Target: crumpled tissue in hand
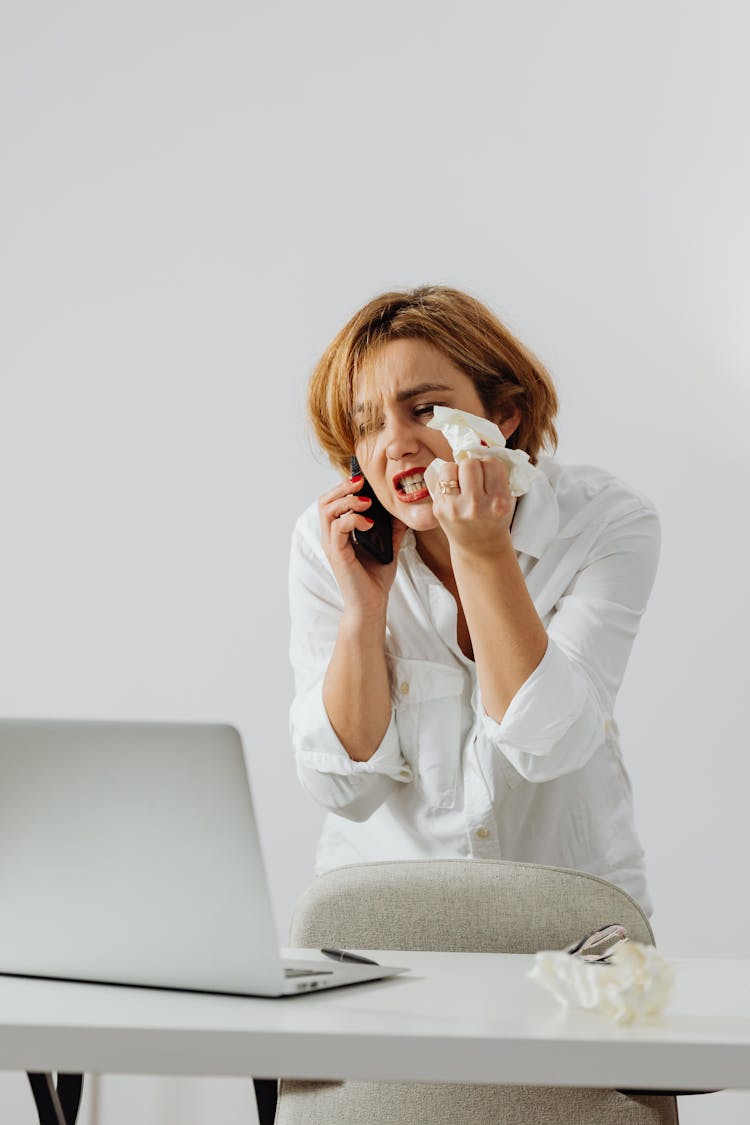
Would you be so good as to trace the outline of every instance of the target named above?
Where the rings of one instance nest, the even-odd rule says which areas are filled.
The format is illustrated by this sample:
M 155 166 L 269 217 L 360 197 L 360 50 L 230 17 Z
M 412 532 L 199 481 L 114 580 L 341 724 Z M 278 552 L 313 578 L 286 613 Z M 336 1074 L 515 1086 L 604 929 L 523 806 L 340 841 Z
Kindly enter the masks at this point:
M 487 419 L 459 410 L 435 406 L 432 419 L 427 423 L 428 427 L 442 431 L 451 446 L 456 464 L 467 458 L 496 457 L 507 465 L 509 472 L 509 484 L 511 495 L 516 497 L 526 493 L 539 472 L 524 451 L 506 448 L 505 438 L 497 425 Z M 437 484 L 447 462 L 437 458 L 431 462 L 424 472 L 425 483 L 432 497 L 437 493 Z
M 674 976 L 672 967 L 654 947 L 629 940 L 614 952 L 609 963 L 587 962 L 564 951 L 545 951 L 537 953 L 534 964 L 527 975 L 542 987 L 551 991 L 562 1006 L 598 1010 L 620 1025 L 656 1015 L 665 1008 L 671 997 Z

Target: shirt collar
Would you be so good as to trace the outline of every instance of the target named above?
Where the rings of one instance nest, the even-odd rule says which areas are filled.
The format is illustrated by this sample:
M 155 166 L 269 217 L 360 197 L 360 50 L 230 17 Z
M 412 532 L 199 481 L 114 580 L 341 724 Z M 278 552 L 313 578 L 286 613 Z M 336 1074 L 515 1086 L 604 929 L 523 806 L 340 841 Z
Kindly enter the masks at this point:
M 553 489 L 541 466 L 538 466 L 539 471 L 528 492 L 518 499 L 511 530 L 511 540 L 515 550 L 538 559 L 558 532 L 560 519 L 558 503 Z

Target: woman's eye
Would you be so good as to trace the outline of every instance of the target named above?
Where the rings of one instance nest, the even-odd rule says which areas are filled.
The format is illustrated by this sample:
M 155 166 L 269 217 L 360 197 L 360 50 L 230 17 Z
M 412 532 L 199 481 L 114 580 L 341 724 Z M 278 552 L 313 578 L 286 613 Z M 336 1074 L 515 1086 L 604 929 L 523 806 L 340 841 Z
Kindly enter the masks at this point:
M 415 408 L 414 412 L 416 416 L 421 417 L 421 416 L 432 415 L 434 411 L 434 404 L 425 404 Z

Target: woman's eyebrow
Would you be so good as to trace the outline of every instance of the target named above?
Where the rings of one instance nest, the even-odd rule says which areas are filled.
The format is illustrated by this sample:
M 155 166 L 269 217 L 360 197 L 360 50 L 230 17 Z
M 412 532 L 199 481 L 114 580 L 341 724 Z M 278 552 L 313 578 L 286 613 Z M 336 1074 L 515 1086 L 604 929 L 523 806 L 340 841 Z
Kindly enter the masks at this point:
M 396 396 L 396 402 L 402 402 L 418 396 L 424 393 L 439 391 L 449 391 L 453 389 L 449 384 L 422 383 L 415 386 L 398 392 Z M 353 413 L 356 414 L 364 412 L 365 408 L 365 404 L 360 402 L 355 405 Z

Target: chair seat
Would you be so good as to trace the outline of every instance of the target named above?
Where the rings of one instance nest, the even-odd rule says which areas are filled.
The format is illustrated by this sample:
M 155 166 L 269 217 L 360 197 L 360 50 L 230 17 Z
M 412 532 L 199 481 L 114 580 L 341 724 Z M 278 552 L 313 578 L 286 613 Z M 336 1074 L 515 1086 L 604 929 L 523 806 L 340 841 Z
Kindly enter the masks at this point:
M 521 1086 L 482 1086 L 463 1084 L 440 1084 L 344 1082 L 340 1083 L 296 1082 L 283 1080 L 275 1125 L 430 1125 L 607 1125 L 670 1125 L 677 1122 L 674 1099 L 655 1096 L 631 1096 L 609 1089 L 579 1089 Z

